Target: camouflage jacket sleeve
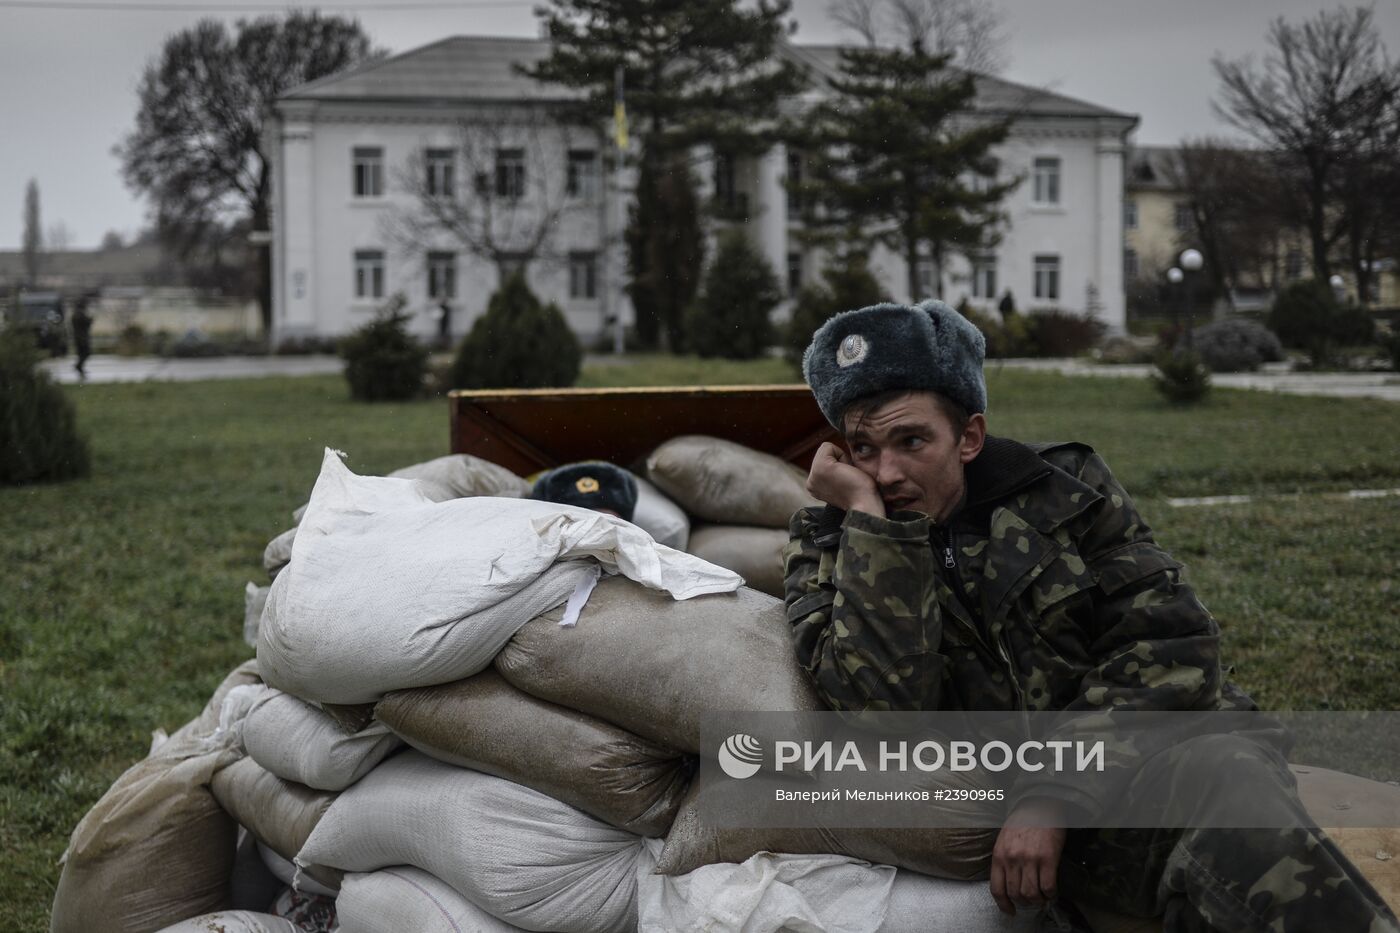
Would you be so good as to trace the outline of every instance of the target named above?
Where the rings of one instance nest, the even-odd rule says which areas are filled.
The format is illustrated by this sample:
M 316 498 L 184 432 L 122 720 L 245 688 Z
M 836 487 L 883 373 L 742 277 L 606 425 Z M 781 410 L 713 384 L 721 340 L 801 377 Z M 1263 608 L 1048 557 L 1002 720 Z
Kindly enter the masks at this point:
M 785 601 L 799 661 L 807 669 L 821 697 L 831 708 L 844 711 L 936 709 L 946 660 L 937 652 L 941 642 L 941 623 L 934 582 L 934 558 L 929 539 L 929 519 L 915 513 L 897 513 L 894 519 L 857 512 L 844 513 L 829 508 L 800 510 L 792 519 L 790 541 L 784 552 Z
M 1215 620 L 1181 577 L 1181 566 L 1157 544 L 1129 496 L 1097 453 L 1085 459 L 1077 477 L 1103 497 L 1071 532 L 1080 557 L 1095 581 L 1089 649 L 1093 663 L 1065 712 L 1086 713 L 1110 710 L 1195 711 L 1221 708 L 1222 678 L 1219 660 L 1219 630 Z M 1057 778 L 1049 772 L 1028 774 L 1018 782 L 1012 801 L 1024 796 L 1050 796 L 1070 802 L 1094 814 L 1122 787 L 1121 779 L 1176 740 L 1165 731 L 1134 732 L 1130 740 L 1110 748 L 1110 770 L 1100 781 L 1082 774 Z M 1052 738 L 1075 740 L 1076 734 L 1095 731 L 1095 721 L 1080 718 Z

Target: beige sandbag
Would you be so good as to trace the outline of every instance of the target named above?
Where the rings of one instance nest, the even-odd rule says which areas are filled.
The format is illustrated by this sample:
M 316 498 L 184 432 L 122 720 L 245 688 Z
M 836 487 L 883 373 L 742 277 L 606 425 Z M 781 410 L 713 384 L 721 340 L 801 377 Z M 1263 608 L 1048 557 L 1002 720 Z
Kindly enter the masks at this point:
M 360 731 L 348 734 L 326 713 L 289 694 L 271 689 L 249 712 L 243 724 L 243 745 L 250 758 L 278 777 L 319 790 L 340 791 L 356 781 L 402 743 L 382 722 L 372 722 Z
M 494 917 L 473 904 L 450 886 L 429 873 L 409 866 L 399 866 L 370 873 L 350 873 L 344 877 L 336 902 L 338 933 L 512 933 L 520 929 Z
M 693 515 L 708 521 L 787 529 L 793 512 L 818 503 L 805 491 L 806 473 L 795 466 L 774 456 L 722 439 L 699 435 L 685 435 L 668 441 L 656 448 L 647 460 L 647 478 L 663 492 Z
M 272 539 L 265 548 L 263 555 L 263 565 L 270 579 L 274 580 L 281 571 L 290 561 L 295 540 L 298 529 L 294 527 L 281 533 Z
M 344 704 L 322 703 L 318 707 L 346 734 L 356 734 L 368 727 L 374 717 L 375 703 Z
M 271 914 L 239 910 L 212 913 L 186 920 L 164 928 L 160 933 L 300 933 L 299 928 L 290 921 Z
M 237 825 L 210 794 L 208 785 L 213 773 L 239 755 L 238 750 L 213 739 L 224 699 L 233 688 L 258 682 L 251 661 L 239 667 L 224 680 L 202 712 L 154 750 L 151 755 L 125 771 L 78 824 L 71 837 L 54 899 L 50 930 L 54 933 L 151 933 L 181 920 L 230 907 L 230 884 L 235 854 Z
M 243 631 L 243 636 L 245 643 L 252 647 L 256 647 L 259 627 L 263 610 L 265 606 L 270 587 L 261 587 L 250 581 L 245 584 L 245 611 Z
M 690 521 L 683 509 L 669 499 L 653 485 L 643 478 L 634 476 L 638 489 L 638 496 L 632 519 L 633 523 L 647 531 L 657 542 L 679 550 L 686 550 L 690 532 Z
M 315 790 L 280 778 L 263 768 L 251 758 L 244 758 L 219 771 L 212 779 L 211 790 L 218 803 L 241 825 L 267 846 L 285 858 L 293 859 L 336 798 L 336 794 Z
M 416 464 L 393 471 L 389 477 L 412 479 L 418 482 L 425 495 L 436 501 L 475 496 L 522 498 L 528 495 L 531 486 L 524 479 L 496 464 L 467 454 L 454 454 Z
M 938 878 L 969 881 L 987 877 L 993 848 L 999 830 L 978 828 L 927 829 L 923 828 L 876 829 L 820 826 L 789 828 L 755 828 L 725 829 L 706 824 L 701 818 L 701 784 L 696 781 L 681 806 L 658 861 L 657 871 L 669 875 L 685 874 L 708 864 L 744 862 L 759 852 L 844 855 L 879 864 L 891 865 Z M 966 774 L 953 774 L 940 786 L 953 787 L 956 780 L 974 788 L 980 779 Z M 924 806 L 945 806 L 950 810 L 965 813 L 970 804 L 964 801 L 946 804 L 930 802 Z
M 784 585 L 782 552 L 789 540 L 788 530 L 736 525 L 701 525 L 692 529 L 687 550 L 698 557 L 739 574 L 743 577 L 747 586 L 779 598 L 784 597 Z
M 747 588 L 678 602 L 618 576 L 600 581 L 574 628 L 559 627 L 562 609 L 547 612 L 523 626 L 496 656 L 495 668 L 516 687 L 536 697 L 592 715 L 668 747 L 694 754 L 700 750 L 701 728 L 706 721 L 722 711 L 818 711 L 824 709 L 805 671 L 797 663 L 782 601 Z
M 377 705 L 377 717 L 413 746 L 439 760 L 501 777 L 540 791 L 622 829 L 645 836 L 664 836 L 687 789 L 691 772 L 684 755 L 587 715 L 532 697 L 511 686 L 496 672 L 489 670 L 452 684 L 390 693 Z

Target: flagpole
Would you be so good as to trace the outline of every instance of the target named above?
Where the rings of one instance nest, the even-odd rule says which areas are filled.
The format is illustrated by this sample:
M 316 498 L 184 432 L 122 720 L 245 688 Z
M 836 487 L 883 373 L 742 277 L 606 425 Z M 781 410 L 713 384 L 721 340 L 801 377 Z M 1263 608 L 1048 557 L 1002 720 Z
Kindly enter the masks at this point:
M 624 68 L 620 62 L 615 69 L 614 143 L 616 150 L 614 160 L 612 190 L 620 202 L 621 196 L 621 174 L 623 157 L 628 145 L 628 131 L 624 100 Z M 613 336 L 614 354 L 621 356 L 625 351 L 625 339 L 620 294 L 613 315 Z M 611 258 L 611 242 L 605 239 L 605 247 L 609 261 Z M 604 199 L 608 204 L 604 213 L 612 213 L 611 199 Z M 610 296 L 612 282 L 608 282 L 604 287 Z M 619 220 L 619 231 L 623 230 L 623 221 Z M 606 263 L 611 269 L 611 261 Z

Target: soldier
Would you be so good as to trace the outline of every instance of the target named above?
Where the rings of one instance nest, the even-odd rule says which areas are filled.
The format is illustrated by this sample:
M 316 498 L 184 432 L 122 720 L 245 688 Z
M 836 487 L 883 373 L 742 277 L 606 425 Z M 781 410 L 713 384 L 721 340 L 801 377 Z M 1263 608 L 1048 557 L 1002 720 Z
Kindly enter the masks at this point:
M 1026 444 L 987 435 L 983 336 L 943 302 L 929 301 L 914 307 L 884 304 L 836 315 L 818 330 L 804 357 L 804 375 L 828 421 L 844 435 L 848 450 L 825 443 L 814 457 L 807 490 L 827 505 L 795 514 L 785 560 L 785 600 L 798 656 L 828 705 L 838 710 L 1252 710 L 1253 702 L 1220 674 L 1218 625 L 1180 576 L 1180 565 L 1162 550 L 1103 460 L 1087 444 Z M 990 893 L 1003 911 L 1042 906 L 1055 921 L 1082 925 L 1063 900 L 1144 917 L 1164 915 L 1167 931 L 1393 931 L 1397 920 L 1371 886 L 1306 815 L 1280 749 L 1248 736 L 1214 734 L 1183 743 L 1135 738 L 1138 770 L 1124 794 L 1149 802 L 1170 791 L 1174 769 L 1191 764 L 1197 774 L 1229 773 L 1193 803 L 1191 825 L 1218 826 L 1246 797 L 1257 814 L 1262 805 L 1285 830 L 1065 830 L 1066 824 L 1091 825 L 1106 803 L 1080 775 L 1074 784 L 1045 772 L 1018 780 L 991 856 Z

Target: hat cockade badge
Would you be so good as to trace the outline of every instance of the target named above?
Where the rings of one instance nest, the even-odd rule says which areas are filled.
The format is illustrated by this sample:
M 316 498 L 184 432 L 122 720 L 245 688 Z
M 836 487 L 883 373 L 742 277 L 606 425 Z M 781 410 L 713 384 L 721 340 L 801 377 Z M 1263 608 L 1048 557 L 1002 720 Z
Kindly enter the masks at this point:
M 864 337 L 858 334 L 851 334 L 844 338 L 838 347 L 836 355 L 838 366 L 845 368 L 860 362 L 867 356 L 869 346 Z
M 600 488 L 598 480 L 592 477 L 582 477 L 576 481 L 575 485 L 578 492 L 582 494 L 589 494 L 598 492 Z

